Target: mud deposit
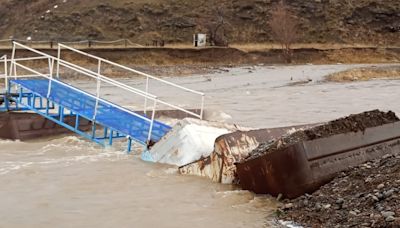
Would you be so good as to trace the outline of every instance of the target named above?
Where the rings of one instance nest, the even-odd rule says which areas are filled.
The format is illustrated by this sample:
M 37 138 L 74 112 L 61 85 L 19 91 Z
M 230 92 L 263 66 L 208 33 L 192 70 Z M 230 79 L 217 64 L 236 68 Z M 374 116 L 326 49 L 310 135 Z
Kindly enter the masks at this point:
M 350 116 L 331 121 L 325 124 L 321 125 L 308 129 L 297 131 L 291 134 L 283 136 L 283 137 L 277 140 L 272 140 L 268 142 L 260 144 L 260 146 L 254 150 L 251 154 L 246 160 L 250 160 L 261 156 L 268 153 L 281 149 L 286 148 L 302 141 L 309 140 L 314 140 L 319 138 L 323 138 L 338 134 L 353 132 L 363 131 L 367 128 L 374 127 L 399 121 L 399 119 L 393 111 L 384 112 L 377 110 L 365 112 L 358 114 L 350 115 Z
M 364 164 L 344 172 L 331 182 L 323 187 L 312 195 L 306 195 L 291 201 L 284 201 L 284 205 L 278 211 L 278 218 L 287 221 L 293 221 L 298 224 L 308 227 L 400 227 L 400 154 L 396 155 L 387 155 L 382 158 Z

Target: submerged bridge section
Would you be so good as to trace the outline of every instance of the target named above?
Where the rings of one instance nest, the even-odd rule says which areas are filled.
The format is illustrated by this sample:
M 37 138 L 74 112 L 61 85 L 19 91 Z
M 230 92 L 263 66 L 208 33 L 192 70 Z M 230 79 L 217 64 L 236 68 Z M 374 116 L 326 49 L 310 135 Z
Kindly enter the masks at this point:
M 57 58 L 19 43 L 14 42 L 12 56 L 8 60 L 6 55 L 0 58 L 0 64 L 4 64 L 4 74 L 0 74 L 0 78 L 4 78 L 5 92 L 1 96 L 2 101 L 0 111 L 32 111 L 92 141 L 102 145 L 112 145 L 115 138 L 126 138 L 128 142 L 128 151 L 131 151 L 132 141 L 149 146 L 160 140 L 172 127 L 155 119 L 155 114 L 159 105 L 179 110 L 186 113 L 190 116 L 202 119 L 204 104 L 204 94 L 178 85 L 110 61 L 61 44 L 58 45 Z M 177 91 L 183 91 L 198 97 L 199 113 L 185 109 L 171 102 L 167 102 L 153 94 L 149 93 L 150 80 L 154 80 Z M 142 99 L 144 103 L 144 114 L 140 114 L 135 111 L 101 97 L 103 87 L 115 86 L 118 90 L 129 92 L 130 96 Z M 145 89 L 141 90 L 105 76 L 101 72 L 102 64 L 107 64 L 119 69 L 145 78 Z M 77 87 L 60 78 L 62 72 L 59 67 L 63 67 L 95 81 L 95 93 Z M 93 60 L 97 62 L 97 72 L 61 59 L 61 50 L 66 50 Z M 88 132 L 80 129 L 79 124 L 83 118 L 92 122 L 92 130 Z M 32 57 L 16 58 L 17 52 L 22 49 L 36 55 Z M 43 67 L 34 67 L 33 61 L 45 61 L 47 73 L 43 73 Z M 67 123 L 63 120 L 67 116 L 74 118 L 75 124 Z

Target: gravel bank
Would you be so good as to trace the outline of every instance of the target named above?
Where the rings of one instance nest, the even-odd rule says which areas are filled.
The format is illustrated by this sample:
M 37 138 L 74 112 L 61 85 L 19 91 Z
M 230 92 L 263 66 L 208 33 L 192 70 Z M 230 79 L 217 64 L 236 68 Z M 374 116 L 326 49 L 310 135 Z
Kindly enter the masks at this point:
M 283 201 L 283 205 L 278 211 L 278 219 L 285 221 L 294 221 L 294 223 L 307 227 L 400 227 L 400 151 L 395 155 L 387 155 L 381 158 L 350 169 L 342 173 L 331 182 L 323 187 L 312 195 L 305 195 L 296 199 L 291 201 L 287 200 Z

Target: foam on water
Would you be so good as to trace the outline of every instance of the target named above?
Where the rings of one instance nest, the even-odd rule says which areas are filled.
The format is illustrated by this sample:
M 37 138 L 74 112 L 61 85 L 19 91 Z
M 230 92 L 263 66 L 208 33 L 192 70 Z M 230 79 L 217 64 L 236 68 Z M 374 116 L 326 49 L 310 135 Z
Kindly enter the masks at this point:
M 206 110 L 205 113 L 205 118 L 206 120 L 210 120 L 220 122 L 227 122 L 231 120 L 232 120 L 232 116 L 228 114 L 227 113 L 220 110 Z
M 11 172 L 34 166 L 40 167 L 54 165 L 69 166 L 79 162 L 84 163 L 103 161 L 106 160 L 112 162 L 129 159 L 129 157 L 125 151 L 117 150 L 112 147 L 106 148 L 102 148 L 84 139 L 74 136 L 65 136 L 65 137 L 49 139 L 46 141 L 37 140 L 30 142 L 25 142 L 6 140 L 0 140 L 1 150 L 0 159 L 0 175 L 4 175 Z M 12 148 L 16 148 L 13 151 Z
M 33 164 L 32 162 L 3 162 L 5 163 L 0 163 L 0 175 L 4 175 L 10 172 L 18 170 L 22 168 L 27 167 Z

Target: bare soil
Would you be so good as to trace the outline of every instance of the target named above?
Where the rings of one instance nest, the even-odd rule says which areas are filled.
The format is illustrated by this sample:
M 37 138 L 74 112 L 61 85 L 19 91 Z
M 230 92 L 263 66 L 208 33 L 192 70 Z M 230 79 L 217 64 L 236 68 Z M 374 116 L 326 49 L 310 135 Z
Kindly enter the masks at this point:
M 84 48 L 83 51 L 90 53 L 121 64 L 133 67 L 158 76 L 179 76 L 197 74 L 206 74 L 215 72 L 224 71 L 233 66 L 250 65 L 258 65 L 285 64 L 285 60 L 282 58 L 280 49 L 275 49 L 252 51 L 246 51 L 233 48 L 204 48 L 200 49 L 188 48 L 103 48 L 99 49 L 95 48 Z M 362 63 L 389 63 L 400 62 L 400 48 L 395 48 L 389 49 L 384 52 L 373 51 L 377 49 L 365 48 L 325 49 L 305 48 L 300 49 L 295 49 L 293 59 L 294 64 L 335 64 L 340 62 L 349 64 Z M 74 54 L 68 51 L 64 50 L 62 56 L 63 59 L 80 65 L 97 69 L 97 62 L 89 59 L 84 56 Z M 22 50 L 17 50 L 17 57 L 23 57 L 36 56 L 36 54 Z M 127 77 L 108 66 L 104 67 L 113 73 L 107 76 Z M 57 55 L 56 49 L 45 48 L 40 50 L 54 56 Z M 0 49 L 0 55 L 6 54 L 11 55 L 11 49 Z M 45 67 L 48 63 L 43 62 L 34 62 Z M 357 58 L 351 58 L 351 56 L 357 56 Z M 366 58 L 359 58 L 363 56 Z M 24 64 L 31 64 L 27 62 Z
M 266 0 L 237 0 L 233 1 L 221 0 L 192 1 L 182 0 L 106 0 L 91 1 L 69 0 L 65 2 L 56 0 L 2 0 L 0 11 L 0 27 L 1 33 L 0 38 L 8 38 L 12 36 L 18 39 L 26 39 L 29 35 L 34 40 L 84 40 L 88 39 L 97 40 L 112 40 L 127 38 L 138 44 L 151 44 L 153 39 L 162 39 L 169 43 L 191 43 L 194 32 L 206 32 L 202 27 L 202 22 L 209 23 L 217 18 L 216 8 L 222 9 L 225 22 L 226 37 L 230 43 L 269 42 L 273 39 L 268 23 L 271 7 L 276 1 Z M 398 38 L 400 30 L 400 2 L 396 0 L 375 1 L 377 0 L 315 1 L 292 0 L 287 1 L 299 18 L 301 38 L 298 42 L 309 43 L 370 43 L 386 46 L 390 44 L 400 44 Z

